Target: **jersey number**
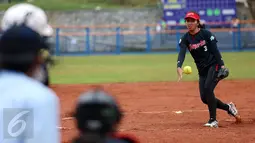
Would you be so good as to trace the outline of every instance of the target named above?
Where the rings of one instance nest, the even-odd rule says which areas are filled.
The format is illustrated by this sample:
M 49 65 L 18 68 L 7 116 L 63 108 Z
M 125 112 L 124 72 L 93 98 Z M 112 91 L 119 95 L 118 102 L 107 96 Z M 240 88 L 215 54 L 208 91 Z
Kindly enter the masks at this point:
M 207 46 L 204 46 L 204 51 L 207 51 Z

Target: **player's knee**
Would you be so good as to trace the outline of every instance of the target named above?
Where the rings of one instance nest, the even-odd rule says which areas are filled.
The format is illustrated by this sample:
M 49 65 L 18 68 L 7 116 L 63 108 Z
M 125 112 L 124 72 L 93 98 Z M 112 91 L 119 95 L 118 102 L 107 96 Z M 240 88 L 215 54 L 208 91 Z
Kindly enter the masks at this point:
M 204 92 L 206 96 L 207 97 L 208 97 L 212 95 L 213 95 L 213 90 L 211 88 L 207 87 L 204 88 Z
M 206 98 L 205 94 L 201 93 L 203 94 L 200 94 L 201 100 L 204 104 L 207 104 L 208 103 Z
M 207 104 L 208 103 L 206 98 L 201 98 L 202 102 L 205 104 Z
M 204 90 L 205 96 L 203 97 L 207 97 L 205 99 L 205 101 L 208 103 L 214 99 L 215 98 L 214 95 L 213 90 L 210 88 L 205 87 Z

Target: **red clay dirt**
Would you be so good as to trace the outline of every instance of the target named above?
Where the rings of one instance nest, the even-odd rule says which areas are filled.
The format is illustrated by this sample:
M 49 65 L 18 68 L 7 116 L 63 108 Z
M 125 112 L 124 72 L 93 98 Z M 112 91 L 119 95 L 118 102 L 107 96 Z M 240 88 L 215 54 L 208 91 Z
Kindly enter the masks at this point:
M 127 83 L 105 84 L 99 85 L 101 86 L 117 98 L 122 108 L 125 112 L 125 116 L 120 126 L 120 132 L 135 134 L 142 143 L 225 143 L 229 142 L 234 143 L 255 143 L 255 97 L 254 93 L 255 85 L 255 80 L 237 80 L 239 81 L 230 80 L 220 82 L 218 87 L 216 89 L 215 93 L 218 98 L 225 102 L 233 101 L 237 106 L 243 119 L 242 124 L 235 124 L 233 118 L 221 110 L 217 110 L 217 118 L 219 122 L 220 128 L 216 129 L 205 128 L 203 125 L 208 119 L 208 115 L 207 107 L 201 102 L 198 90 L 198 82 L 168 82 L 146 83 Z M 75 136 L 76 132 L 74 124 L 74 120 L 66 118 L 73 109 L 75 101 L 80 94 L 90 89 L 95 85 L 55 85 L 51 87 L 55 90 L 60 99 L 61 105 L 62 128 L 61 130 L 62 136 L 62 141 L 67 142 Z M 183 111 L 179 114 L 175 113 L 174 111 Z

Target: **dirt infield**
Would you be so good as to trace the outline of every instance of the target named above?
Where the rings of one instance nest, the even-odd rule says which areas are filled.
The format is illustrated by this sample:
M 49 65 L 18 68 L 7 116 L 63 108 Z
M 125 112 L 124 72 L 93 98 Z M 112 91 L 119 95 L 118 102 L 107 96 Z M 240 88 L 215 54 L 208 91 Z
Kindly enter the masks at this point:
M 234 143 L 255 143 L 255 96 L 254 92 L 255 86 L 255 80 L 251 80 L 247 81 L 243 80 L 235 81 L 222 81 L 216 89 L 216 96 L 226 102 L 233 101 L 237 106 L 242 116 L 243 120 L 242 124 L 234 124 L 234 120 L 223 111 L 218 110 L 217 115 L 219 122 L 220 128 L 216 129 L 209 129 L 202 126 L 208 119 L 207 106 L 203 105 L 200 99 L 198 89 L 198 82 L 168 82 L 146 83 L 131 83 L 105 84 L 101 85 L 105 90 L 116 96 L 126 114 L 120 127 L 122 132 L 131 133 L 135 134 L 143 143 L 206 143 L 225 143 L 229 142 Z M 75 102 L 79 94 L 90 89 L 93 85 L 54 85 L 53 88 L 60 97 L 61 105 L 62 127 L 65 128 L 61 130 L 63 142 L 68 142 L 76 133 L 72 119 L 65 118 L 68 112 L 72 111 Z M 179 114 L 175 113 L 175 111 L 183 111 Z

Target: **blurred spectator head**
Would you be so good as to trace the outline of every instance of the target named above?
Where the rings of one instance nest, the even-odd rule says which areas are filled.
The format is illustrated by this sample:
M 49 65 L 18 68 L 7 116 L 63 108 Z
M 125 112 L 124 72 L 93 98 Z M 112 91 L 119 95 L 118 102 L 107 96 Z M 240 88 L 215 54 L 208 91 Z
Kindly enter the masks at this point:
M 48 23 L 48 18 L 44 10 L 39 7 L 36 6 L 29 3 L 19 3 L 21 4 L 16 4 L 8 8 L 5 12 L 2 19 L 1 27 L 3 31 L 5 31 L 14 25 L 19 25 L 24 24 L 28 27 L 40 34 L 42 36 L 48 37 L 53 35 L 53 29 Z
M 122 112 L 116 100 L 110 95 L 104 91 L 100 89 L 96 89 L 92 90 L 82 94 L 78 99 L 75 110 L 74 116 L 76 120 L 76 125 L 79 131 L 80 135 L 79 140 L 81 140 L 85 143 L 90 142 L 95 142 L 100 141 L 106 139 L 109 134 L 113 134 L 117 130 L 117 126 L 118 126 L 122 118 Z

